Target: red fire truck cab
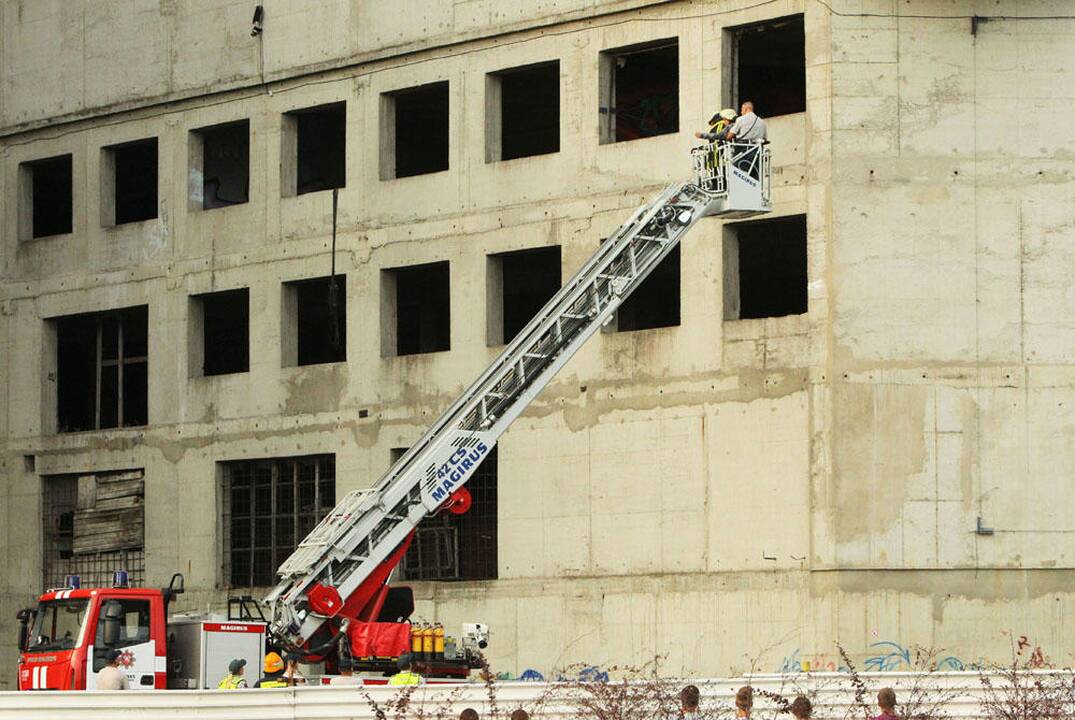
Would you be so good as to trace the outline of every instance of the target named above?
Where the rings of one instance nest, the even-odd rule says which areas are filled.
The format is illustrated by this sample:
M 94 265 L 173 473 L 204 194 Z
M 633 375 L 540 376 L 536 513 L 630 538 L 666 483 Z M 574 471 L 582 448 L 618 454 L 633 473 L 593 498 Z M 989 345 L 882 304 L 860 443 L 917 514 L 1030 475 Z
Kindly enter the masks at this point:
M 37 607 L 20 611 L 18 686 L 20 690 L 61 690 L 94 689 L 96 673 L 106 664 L 105 655 L 112 649 L 120 651 L 119 667 L 126 672 L 132 689 L 150 690 L 167 687 L 167 607 L 172 598 L 183 591 L 182 576 L 177 574 L 167 589 L 127 588 L 124 573 L 117 573 L 116 588 L 81 588 L 75 576 L 69 576 L 66 588 L 49 590 L 40 596 Z

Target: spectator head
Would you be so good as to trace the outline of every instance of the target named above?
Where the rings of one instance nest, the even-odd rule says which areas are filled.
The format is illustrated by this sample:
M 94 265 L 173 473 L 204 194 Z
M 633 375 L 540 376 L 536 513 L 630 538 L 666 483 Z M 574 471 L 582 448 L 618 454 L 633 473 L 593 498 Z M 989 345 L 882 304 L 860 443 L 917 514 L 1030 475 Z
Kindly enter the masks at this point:
M 812 704 L 808 698 L 804 695 L 800 694 L 791 702 L 790 711 L 797 720 L 806 720 L 810 718 L 812 714 Z
M 109 649 L 105 655 L 106 663 L 109 665 L 115 666 L 122 653 L 116 649 Z
M 476 710 L 472 708 L 466 708 L 461 712 L 459 716 L 459 720 L 479 720 L 479 716 Z
M 681 689 L 679 696 L 682 710 L 686 712 L 692 712 L 697 710 L 700 702 L 700 690 L 694 685 L 687 685 Z
M 747 685 L 748 686 L 743 686 L 737 691 L 735 700 L 736 708 L 745 713 L 749 713 L 752 708 L 753 702 L 753 691 L 751 686 Z
M 878 704 L 882 711 L 893 712 L 897 704 L 896 695 L 893 689 L 889 687 L 881 689 L 878 693 L 877 698 Z
M 528 712 L 520 708 L 515 710 L 511 713 L 510 720 L 529 720 L 530 718 Z
M 400 655 L 397 661 L 397 666 L 400 671 L 408 671 L 412 669 L 412 657 L 408 652 Z
M 245 670 L 246 660 L 244 659 L 233 659 L 228 666 L 229 673 L 233 675 L 243 675 Z
M 754 106 L 752 101 L 746 100 L 741 105 L 740 115 L 744 115 L 754 111 Z

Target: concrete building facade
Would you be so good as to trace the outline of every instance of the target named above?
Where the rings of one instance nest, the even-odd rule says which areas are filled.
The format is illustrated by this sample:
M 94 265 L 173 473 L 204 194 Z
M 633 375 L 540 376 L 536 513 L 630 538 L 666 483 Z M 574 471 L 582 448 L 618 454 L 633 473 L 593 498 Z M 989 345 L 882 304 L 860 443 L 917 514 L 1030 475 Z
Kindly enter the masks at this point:
M 669 671 L 717 675 L 749 669 L 835 668 L 837 640 L 868 667 L 898 667 L 913 643 L 945 648 L 951 666 L 1005 657 L 1012 632 L 1062 661 L 1073 648 L 1075 596 L 1075 297 L 1070 290 L 1075 188 L 1075 14 L 1060 0 L 710 0 L 324 0 L 268 0 L 258 34 L 251 2 L 233 0 L 108 2 L 3 2 L 0 104 L 0 479 L 0 689 L 14 685 L 15 615 L 59 569 L 134 564 L 145 583 L 163 586 L 175 571 L 187 577 L 182 609 L 222 608 L 229 594 L 261 591 L 266 571 L 293 540 L 344 492 L 371 484 L 491 360 L 540 290 L 515 291 L 551 265 L 566 280 L 643 199 L 689 172 L 688 150 L 714 110 L 752 96 L 770 125 L 774 210 L 767 222 L 702 221 L 633 312 L 592 339 L 502 439 L 484 497 L 487 525 L 428 536 L 460 581 L 413 581 L 420 616 L 446 623 L 489 622 L 492 665 L 510 673 L 585 664 L 637 663 L 664 653 Z M 332 246 L 332 187 L 339 188 L 337 232 Z

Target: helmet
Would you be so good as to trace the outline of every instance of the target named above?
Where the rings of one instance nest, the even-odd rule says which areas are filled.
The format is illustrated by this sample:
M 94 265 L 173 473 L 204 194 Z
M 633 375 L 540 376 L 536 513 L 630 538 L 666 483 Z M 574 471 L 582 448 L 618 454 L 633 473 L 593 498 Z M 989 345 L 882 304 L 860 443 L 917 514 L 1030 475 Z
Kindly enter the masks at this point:
M 264 672 L 268 674 L 282 671 L 284 668 L 284 664 L 283 660 L 279 654 L 275 652 L 270 652 L 265 655 L 264 662 Z

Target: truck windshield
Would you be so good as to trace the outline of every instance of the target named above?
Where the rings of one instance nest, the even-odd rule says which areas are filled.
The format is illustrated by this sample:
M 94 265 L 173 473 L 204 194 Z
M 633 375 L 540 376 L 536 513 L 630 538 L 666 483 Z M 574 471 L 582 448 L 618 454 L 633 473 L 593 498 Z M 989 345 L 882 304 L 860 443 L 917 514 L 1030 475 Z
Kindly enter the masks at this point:
M 87 613 L 88 599 L 69 599 L 43 602 L 39 606 L 27 652 L 37 652 L 74 649 Z

